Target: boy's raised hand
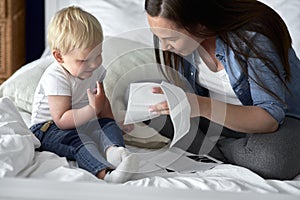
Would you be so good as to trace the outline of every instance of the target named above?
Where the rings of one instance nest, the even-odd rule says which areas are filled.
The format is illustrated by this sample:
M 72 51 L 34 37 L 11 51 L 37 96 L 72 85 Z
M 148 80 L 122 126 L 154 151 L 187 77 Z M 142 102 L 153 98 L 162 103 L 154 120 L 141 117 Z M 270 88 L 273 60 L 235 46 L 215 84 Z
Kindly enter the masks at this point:
M 88 98 L 89 102 L 89 104 L 95 111 L 96 115 L 98 115 L 102 110 L 105 105 L 106 101 L 106 97 L 104 89 L 103 84 L 98 81 L 96 83 L 96 87 L 93 92 L 89 89 L 87 91 Z

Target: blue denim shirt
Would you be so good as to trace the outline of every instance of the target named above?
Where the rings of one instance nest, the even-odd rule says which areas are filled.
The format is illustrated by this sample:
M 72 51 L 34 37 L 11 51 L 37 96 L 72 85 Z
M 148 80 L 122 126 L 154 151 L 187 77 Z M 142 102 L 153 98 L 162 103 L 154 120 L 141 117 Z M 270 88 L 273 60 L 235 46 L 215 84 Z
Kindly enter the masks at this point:
M 285 116 L 292 116 L 300 119 L 300 62 L 292 48 L 289 50 L 289 59 L 291 71 L 291 80 L 287 83 L 288 91 L 284 85 L 263 63 L 259 58 L 252 58 L 244 62 L 245 66 L 250 64 L 255 67 L 248 68 L 248 73 L 254 78 L 253 74 L 256 73 L 264 86 L 268 86 L 269 89 L 278 95 L 284 102 L 281 101 L 269 94 L 252 80 L 246 76 L 242 70 L 234 52 L 219 38 L 217 36 L 215 54 L 217 58 L 223 65 L 228 75 L 232 87 L 235 93 L 243 105 L 252 105 L 261 107 L 271 114 L 279 123 L 283 122 Z M 280 73 L 284 80 L 285 75 L 283 66 L 278 55 L 275 51 L 271 41 L 263 35 L 257 33 L 253 33 L 253 42 L 257 42 L 264 50 L 263 53 L 276 63 Z M 194 61 L 194 54 L 187 56 L 184 65 L 184 75 L 198 95 L 208 96 L 208 91 L 196 83 L 196 69 Z M 250 50 L 245 44 L 245 48 L 250 51 Z

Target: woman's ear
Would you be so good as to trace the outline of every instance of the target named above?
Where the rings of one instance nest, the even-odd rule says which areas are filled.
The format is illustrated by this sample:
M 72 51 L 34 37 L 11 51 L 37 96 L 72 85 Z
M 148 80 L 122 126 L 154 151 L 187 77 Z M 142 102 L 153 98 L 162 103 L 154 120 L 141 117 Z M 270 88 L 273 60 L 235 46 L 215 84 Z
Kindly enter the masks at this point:
M 57 62 L 59 63 L 63 63 L 64 61 L 62 56 L 60 52 L 61 51 L 55 50 L 54 51 L 53 49 L 52 54 Z

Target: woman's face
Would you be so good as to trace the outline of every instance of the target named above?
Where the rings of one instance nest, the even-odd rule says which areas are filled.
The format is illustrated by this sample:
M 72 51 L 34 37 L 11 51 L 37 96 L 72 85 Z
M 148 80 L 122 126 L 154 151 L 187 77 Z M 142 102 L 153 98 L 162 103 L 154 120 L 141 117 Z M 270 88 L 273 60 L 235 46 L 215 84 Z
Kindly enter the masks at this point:
M 182 28 L 178 28 L 174 22 L 165 18 L 159 17 L 151 17 L 149 14 L 147 17 L 151 30 L 159 39 L 161 43 L 161 47 L 163 51 L 167 50 L 183 56 L 185 56 L 190 54 L 196 50 L 199 46 L 203 39 L 196 38 L 196 37 L 192 35 L 184 29 Z

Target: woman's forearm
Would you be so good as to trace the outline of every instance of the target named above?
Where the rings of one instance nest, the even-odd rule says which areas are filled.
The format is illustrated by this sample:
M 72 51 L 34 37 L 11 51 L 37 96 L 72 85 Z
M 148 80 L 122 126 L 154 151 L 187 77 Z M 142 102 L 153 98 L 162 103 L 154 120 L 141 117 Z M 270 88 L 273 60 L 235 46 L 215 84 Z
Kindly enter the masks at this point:
M 261 108 L 257 106 L 246 106 L 234 105 L 211 99 L 212 98 L 197 96 L 197 101 L 196 105 L 198 104 L 199 109 L 195 108 L 190 109 L 193 111 L 198 111 L 198 113 L 192 113 L 192 116 L 201 116 L 230 129 L 240 132 L 251 133 L 269 133 L 275 131 L 278 127 L 278 123 L 268 112 Z

